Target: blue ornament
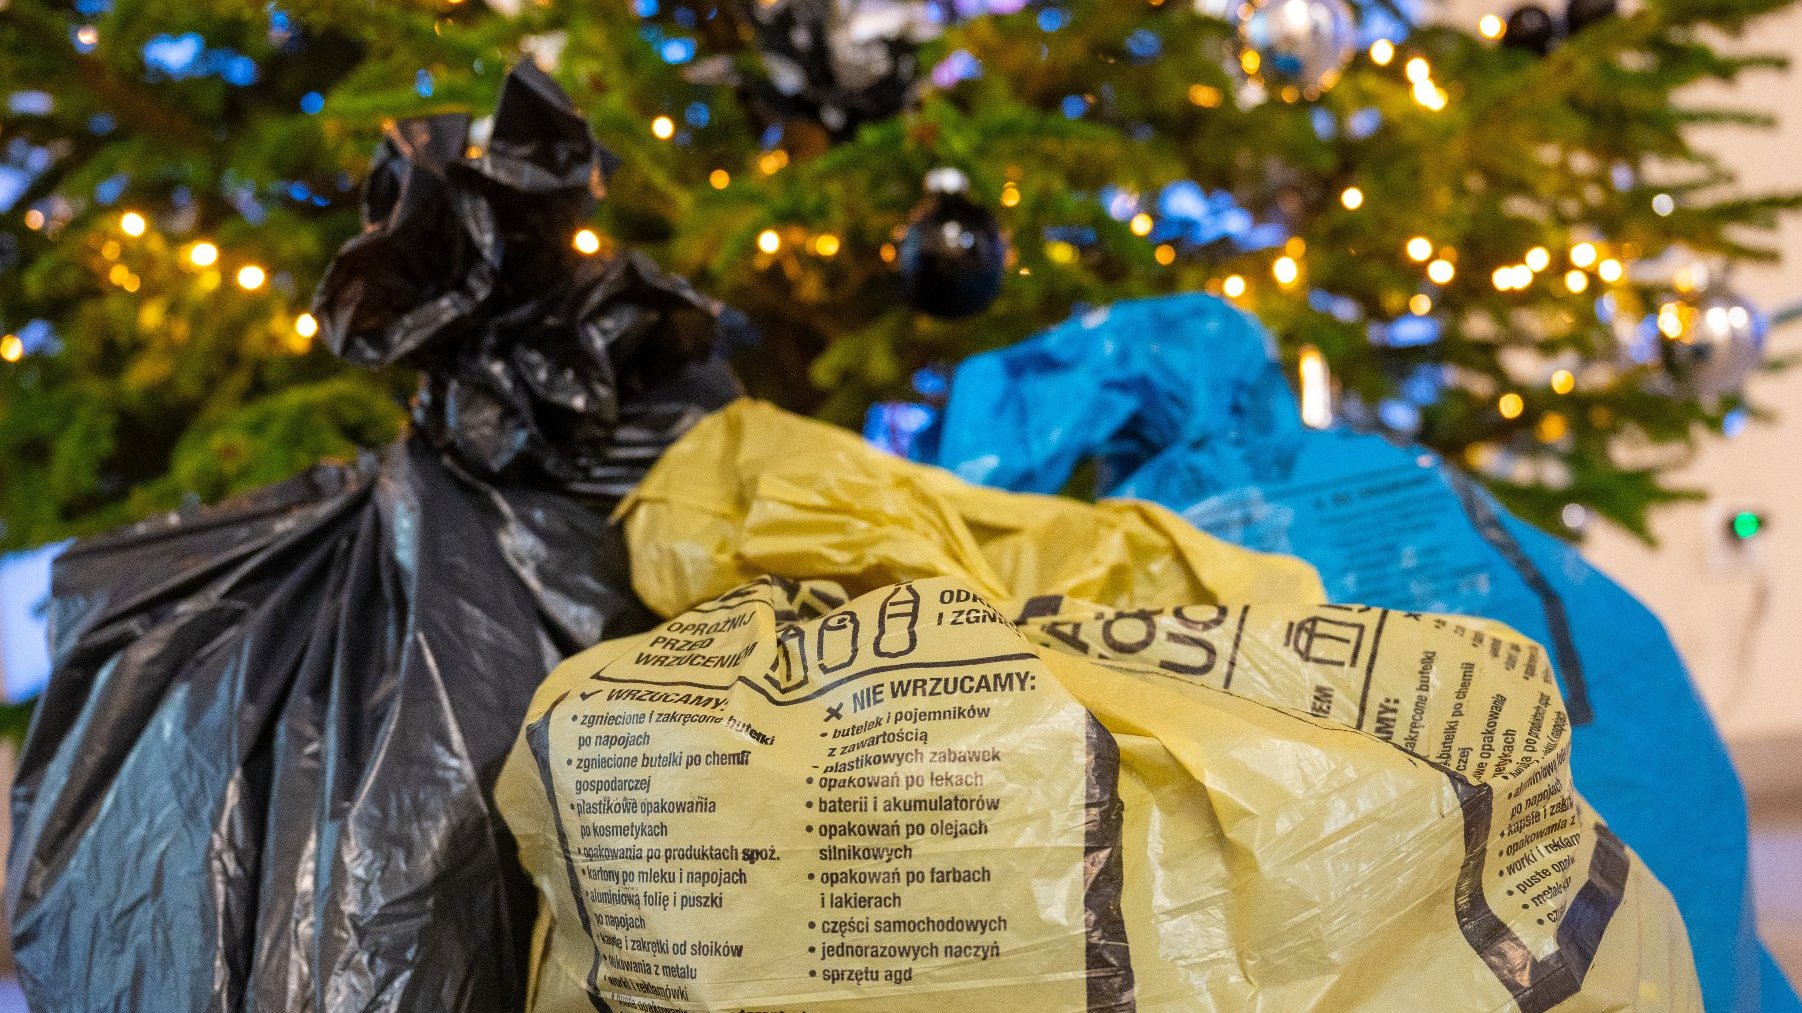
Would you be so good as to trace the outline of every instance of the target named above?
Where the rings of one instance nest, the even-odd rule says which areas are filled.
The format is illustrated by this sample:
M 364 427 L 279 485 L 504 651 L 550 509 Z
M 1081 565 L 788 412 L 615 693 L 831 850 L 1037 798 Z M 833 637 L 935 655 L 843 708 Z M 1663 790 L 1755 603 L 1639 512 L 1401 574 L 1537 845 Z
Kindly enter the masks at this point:
M 933 316 L 950 319 L 969 317 L 985 310 L 999 297 L 1006 253 L 996 217 L 968 198 L 969 179 L 956 169 L 939 169 L 928 175 L 926 182 L 927 197 L 917 208 L 899 246 L 898 261 L 907 299 L 919 310 Z

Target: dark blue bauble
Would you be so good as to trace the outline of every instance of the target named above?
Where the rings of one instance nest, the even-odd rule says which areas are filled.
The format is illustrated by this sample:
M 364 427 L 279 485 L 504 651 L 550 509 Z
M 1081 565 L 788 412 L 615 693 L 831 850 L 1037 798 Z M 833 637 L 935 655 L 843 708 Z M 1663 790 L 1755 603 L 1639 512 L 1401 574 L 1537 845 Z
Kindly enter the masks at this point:
M 916 309 L 935 317 L 953 319 L 976 315 L 991 306 L 1000 294 L 1006 254 L 996 215 L 968 198 L 963 187 L 934 187 L 930 181 L 927 198 L 917 207 L 899 245 L 898 264 L 907 299 Z
M 1544 57 L 1550 52 L 1557 38 L 1558 33 L 1556 21 L 1544 8 L 1534 4 L 1526 4 L 1516 9 L 1506 20 L 1506 29 L 1501 41 L 1504 46 L 1527 50 Z

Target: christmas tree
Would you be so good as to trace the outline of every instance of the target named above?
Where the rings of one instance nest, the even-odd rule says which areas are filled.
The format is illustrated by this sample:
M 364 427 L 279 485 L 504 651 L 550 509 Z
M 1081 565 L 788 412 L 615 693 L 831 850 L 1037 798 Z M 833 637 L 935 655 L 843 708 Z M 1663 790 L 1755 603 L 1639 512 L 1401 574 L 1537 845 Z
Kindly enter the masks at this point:
M 917 399 L 921 373 L 1017 340 L 1086 306 L 1180 289 L 1217 291 L 1265 320 L 1319 403 L 1357 422 L 1395 429 L 1471 466 L 1515 509 L 1549 528 L 1591 509 L 1643 535 L 1648 508 L 1685 495 L 1662 477 L 1705 432 L 1743 420 L 1744 347 L 1757 344 L 1757 312 L 1719 285 L 1719 264 L 1772 256 L 1761 235 L 1802 198 L 1737 194 L 1730 169 L 1684 140 L 1691 123 L 1758 118 L 1683 103 L 1684 87 L 1781 64 L 1773 55 L 1725 55 L 1713 44 L 1790 0 L 1654 0 L 1618 13 L 1608 0 L 1462 26 L 1410 22 L 1418 12 L 1388 0 L 1345 11 L 1333 0 L 1267 0 L 1238 9 L 1210 0 L 960 0 L 940 3 L 821 0 L 365 3 L 319 0 L 303 9 L 197 0 L 12 0 L 0 22 L 0 329 L 0 546 L 31 545 L 226 495 L 389 439 L 404 422 L 410 376 L 353 369 L 317 346 L 307 300 L 331 253 L 358 229 L 356 190 L 386 119 L 489 107 L 510 63 L 535 58 L 564 83 L 619 161 L 600 218 L 570 241 L 595 257 L 637 247 L 751 317 L 759 337 L 731 352 L 752 393 L 848 425 L 880 399 Z M 975 276 L 967 306 L 941 305 L 902 283 L 936 198 L 979 234 L 993 214 L 1006 248 L 997 300 Z M 1317 16 L 1301 48 L 1266 31 L 1285 3 Z M 968 198 L 923 195 L 922 179 L 948 167 L 967 180 Z

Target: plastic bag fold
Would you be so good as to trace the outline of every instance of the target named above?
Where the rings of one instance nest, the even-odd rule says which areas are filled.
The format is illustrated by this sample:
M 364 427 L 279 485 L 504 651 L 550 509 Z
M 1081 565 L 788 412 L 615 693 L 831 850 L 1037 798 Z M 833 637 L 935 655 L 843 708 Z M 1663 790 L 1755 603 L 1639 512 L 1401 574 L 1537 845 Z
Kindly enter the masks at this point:
M 957 369 L 942 416 L 914 452 L 971 480 L 1009 490 L 1058 491 L 1084 463 L 1095 463 L 1101 493 L 1158 501 L 1211 534 L 1251 548 L 1293 554 L 1317 566 L 1332 601 L 1499 619 L 1550 649 L 1573 722 L 1573 768 L 1578 788 L 1673 893 L 1686 921 L 1710 1011 L 1802 1011 L 1785 978 L 1756 938 L 1747 863 L 1747 815 L 1742 789 L 1724 745 L 1663 625 L 1642 603 L 1586 561 L 1577 549 L 1513 517 L 1472 480 L 1425 449 L 1344 428 L 1307 429 L 1267 335 L 1255 320 L 1220 299 L 1194 294 L 1124 303 L 1086 313 L 1010 348 L 973 357 Z
M 5 896 L 21 984 L 34 1010 L 164 1013 L 271 1010 L 346 1013 L 513 1013 L 524 1005 L 535 896 L 493 802 L 494 781 L 534 688 L 561 657 L 655 620 L 631 591 L 624 547 L 608 513 L 668 442 L 737 392 L 730 370 L 712 356 L 722 311 L 640 257 L 579 258 L 569 236 L 596 196 L 603 154 L 564 95 L 535 67 L 509 77 L 486 153 L 470 154 L 461 116 L 394 124 L 365 197 L 370 230 L 346 247 L 318 296 L 323 333 L 333 349 L 359 363 L 413 362 L 425 371 L 413 432 L 389 448 L 205 509 L 159 518 L 71 547 L 53 570 L 54 670 L 19 762 Z
M 1221 546 L 1149 506 L 1073 502 L 982 491 L 878 453 L 819 424 L 742 401 L 697 426 L 623 506 L 636 586 L 668 622 L 572 657 L 537 692 L 496 792 L 543 898 L 532 1010 L 1071 1010 L 1699 1011 L 1700 999 L 1681 922 L 1668 895 L 1571 787 L 1569 725 L 1545 651 L 1497 623 L 1320 603 L 1311 574 L 1291 561 Z
M 1034 593 L 1059 593 L 1128 607 L 1188 603 L 1325 600 L 1313 569 L 1292 558 L 1248 551 L 1196 531 L 1167 510 L 1150 503 L 1117 501 L 1092 506 L 1054 497 L 1002 493 L 969 484 L 938 468 L 916 465 L 873 451 L 853 434 L 755 401 L 741 400 L 706 420 L 675 445 L 619 509 L 642 566 L 635 570 L 635 589 L 653 609 L 667 616 L 768 573 L 797 579 L 829 575 L 855 593 L 927 576 L 957 573 L 991 599 L 1004 600 Z

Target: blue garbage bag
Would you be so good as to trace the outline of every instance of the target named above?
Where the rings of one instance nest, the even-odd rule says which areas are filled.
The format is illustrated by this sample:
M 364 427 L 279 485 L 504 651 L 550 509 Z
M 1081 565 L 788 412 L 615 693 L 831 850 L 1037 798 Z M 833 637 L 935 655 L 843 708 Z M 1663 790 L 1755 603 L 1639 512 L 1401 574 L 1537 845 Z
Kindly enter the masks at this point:
M 1108 495 L 1148 499 L 1169 506 L 1205 531 L 1261 551 L 1293 553 L 1317 567 L 1334 601 L 1495 618 L 1551 647 L 1574 726 L 1572 764 L 1579 789 L 1672 892 L 1686 921 L 1709 1011 L 1797 1011 L 1802 1006 L 1756 937 L 1749 890 L 1746 806 L 1729 756 L 1661 623 L 1648 609 L 1564 543 L 1509 515 L 1491 496 L 1428 450 L 1398 445 L 1379 435 L 1305 428 L 1268 336 L 1253 319 L 1214 297 L 1193 294 L 1127 303 L 1089 313 L 1010 348 L 975 357 L 958 368 L 943 414 L 930 426 L 892 406 L 872 418 L 871 433 L 888 436 L 912 456 L 944 465 L 969 480 L 1015 490 L 1056 493 L 1083 464 L 1093 463 Z

